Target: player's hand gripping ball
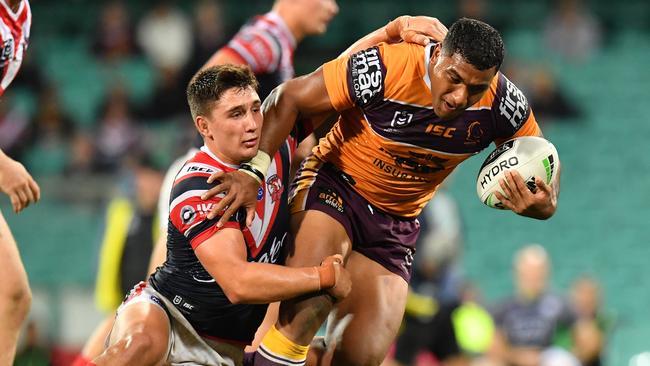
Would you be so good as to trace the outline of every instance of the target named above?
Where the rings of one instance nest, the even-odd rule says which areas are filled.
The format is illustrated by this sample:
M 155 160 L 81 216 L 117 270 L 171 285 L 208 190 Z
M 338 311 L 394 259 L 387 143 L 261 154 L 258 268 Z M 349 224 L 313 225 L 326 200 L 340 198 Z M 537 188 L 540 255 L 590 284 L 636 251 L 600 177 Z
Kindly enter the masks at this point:
M 542 137 L 524 136 L 507 141 L 492 151 L 481 166 L 477 179 L 477 194 L 481 201 L 488 206 L 500 209 L 507 209 L 495 195 L 496 190 L 507 197 L 500 186 L 499 181 L 505 178 L 505 170 L 516 170 L 523 178 L 531 192 L 536 192 L 535 177 L 541 178 L 546 184 L 550 184 L 554 181 L 559 165 L 559 159 L 557 151 L 554 145 Z

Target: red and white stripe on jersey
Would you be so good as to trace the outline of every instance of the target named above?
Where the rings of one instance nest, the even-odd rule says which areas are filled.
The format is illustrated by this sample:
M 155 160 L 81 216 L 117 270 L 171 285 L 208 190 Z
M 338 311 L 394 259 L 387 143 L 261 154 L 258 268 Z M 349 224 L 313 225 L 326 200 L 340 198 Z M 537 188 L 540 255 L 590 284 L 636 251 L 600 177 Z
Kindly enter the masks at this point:
M 176 177 L 172 191 L 170 207 L 170 219 L 175 228 L 190 241 L 193 250 L 219 230 L 215 225 L 219 217 L 207 221 L 207 215 L 211 210 L 225 195 L 221 194 L 206 200 L 201 200 L 201 195 L 215 184 L 207 184 L 207 178 L 216 171 L 232 172 L 238 167 L 221 161 L 204 146 L 196 155 L 185 164 Z M 272 230 L 274 221 L 281 205 L 285 203 L 280 199 L 282 191 L 287 188 L 283 186 L 283 176 L 289 172 L 284 171 L 280 151 L 273 158 L 266 175 L 265 182 L 260 189 L 254 220 L 250 227 L 243 227 L 242 233 L 252 256 L 256 257 L 262 248 Z M 223 227 L 242 229 L 239 216 L 235 213 Z M 287 140 L 288 149 L 295 149 L 295 143 Z
M 286 80 L 293 77 L 293 66 L 292 62 L 293 52 L 296 46 L 296 42 L 284 21 L 277 13 L 271 12 L 264 15 L 255 17 L 252 21 L 243 26 L 240 30 L 224 49 L 234 53 L 249 65 L 254 73 L 258 74 L 265 73 L 271 73 L 281 69 L 283 75 L 283 79 Z
M 2 95 L 17 74 L 20 68 L 25 50 L 27 49 L 32 18 L 30 6 L 27 0 L 22 0 L 16 13 L 6 4 L 5 0 L 0 0 L 0 40 L 2 48 L 0 55 L 0 95 Z

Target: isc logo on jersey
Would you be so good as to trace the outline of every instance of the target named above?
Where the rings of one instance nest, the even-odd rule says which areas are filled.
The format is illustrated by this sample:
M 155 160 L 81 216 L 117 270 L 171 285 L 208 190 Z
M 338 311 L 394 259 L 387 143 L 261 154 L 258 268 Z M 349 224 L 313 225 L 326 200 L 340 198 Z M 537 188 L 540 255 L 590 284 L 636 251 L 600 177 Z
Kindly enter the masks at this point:
M 356 100 L 359 105 L 365 106 L 371 101 L 373 97 L 379 93 L 383 93 L 383 82 L 381 61 L 379 57 L 379 51 L 377 46 L 354 54 L 350 59 L 349 66 L 351 72 L 353 88 Z
M 515 129 L 518 129 L 525 120 L 527 116 L 528 106 L 527 100 L 523 93 L 511 82 L 504 76 L 503 76 L 506 86 L 506 90 L 500 99 L 499 108 L 499 113 L 505 117 Z

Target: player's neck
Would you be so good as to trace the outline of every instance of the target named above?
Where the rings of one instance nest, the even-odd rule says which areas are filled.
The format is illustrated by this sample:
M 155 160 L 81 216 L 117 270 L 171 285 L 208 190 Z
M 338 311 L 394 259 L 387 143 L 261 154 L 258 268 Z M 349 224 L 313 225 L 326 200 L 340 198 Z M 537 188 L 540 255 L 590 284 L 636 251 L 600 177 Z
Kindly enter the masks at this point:
M 290 5 L 283 2 L 277 2 L 272 10 L 278 14 L 283 20 L 292 34 L 296 42 L 296 44 L 300 42 L 306 35 L 304 31 L 301 26 L 301 21 L 295 11 L 291 9 Z
M 22 0 L 4 0 L 5 2 L 14 13 L 17 12 L 20 6 Z

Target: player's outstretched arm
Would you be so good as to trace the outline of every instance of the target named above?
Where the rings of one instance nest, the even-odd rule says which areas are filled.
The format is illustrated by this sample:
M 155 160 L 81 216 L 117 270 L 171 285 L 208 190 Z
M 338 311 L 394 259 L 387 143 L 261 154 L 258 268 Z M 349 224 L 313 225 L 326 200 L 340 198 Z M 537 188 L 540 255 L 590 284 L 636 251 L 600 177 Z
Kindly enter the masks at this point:
M 350 276 L 343 266 L 343 259 L 341 255 L 327 257 L 319 267 L 301 267 L 293 268 L 267 263 L 247 262 L 247 251 L 241 231 L 233 228 L 223 228 L 198 246 L 195 250 L 198 259 L 223 290 L 230 301 L 235 304 L 240 303 L 268 303 L 284 300 L 308 293 L 323 290 L 327 290 L 333 297 L 341 299 L 348 295 L 351 288 Z
M 230 173 L 218 172 L 211 176 L 208 181 L 220 181 L 220 183 L 203 195 L 201 199 L 207 199 L 220 193 L 227 192 L 224 198 L 214 206 L 208 218 L 212 218 L 224 210 L 221 218 L 217 224 L 220 228 L 241 206 L 247 210 L 247 226 L 253 222 L 257 200 L 257 192 L 271 160 L 281 145 L 293 130 L 297 120 L 305 120 L 311 117 L 334 113 L 335 112 L 326 89 L 322 67 L 312 73 L 290 80 L 273 90 L 263 103 L 264 122 L 260 139 L 258 155 L 243 169 Z M 312 128 L 316 128 L 325 119 L 319 118 L 311 119 Z
M 40 189 L 38 185 L 27 171 L 22 164 L 10 158 L 0 150 L 0 189 L 10 197 L 14 212 L 18 213 L 32 203 L 37 202 L 40 198 Z
M 357 41 L 342 53 L 339 57 L 344 57 L 382 42 L 391 43 L 396 43 L 402 41 L 419 44 L 425 46 L 432 40 L 439 42 L 443 40 L 446 35 L 448 30 L 446 26 L 440 22 L 437 18 L 424 16 L 413 16 L 403 15 L 391 21 L 386 25 L 370 33 Z

